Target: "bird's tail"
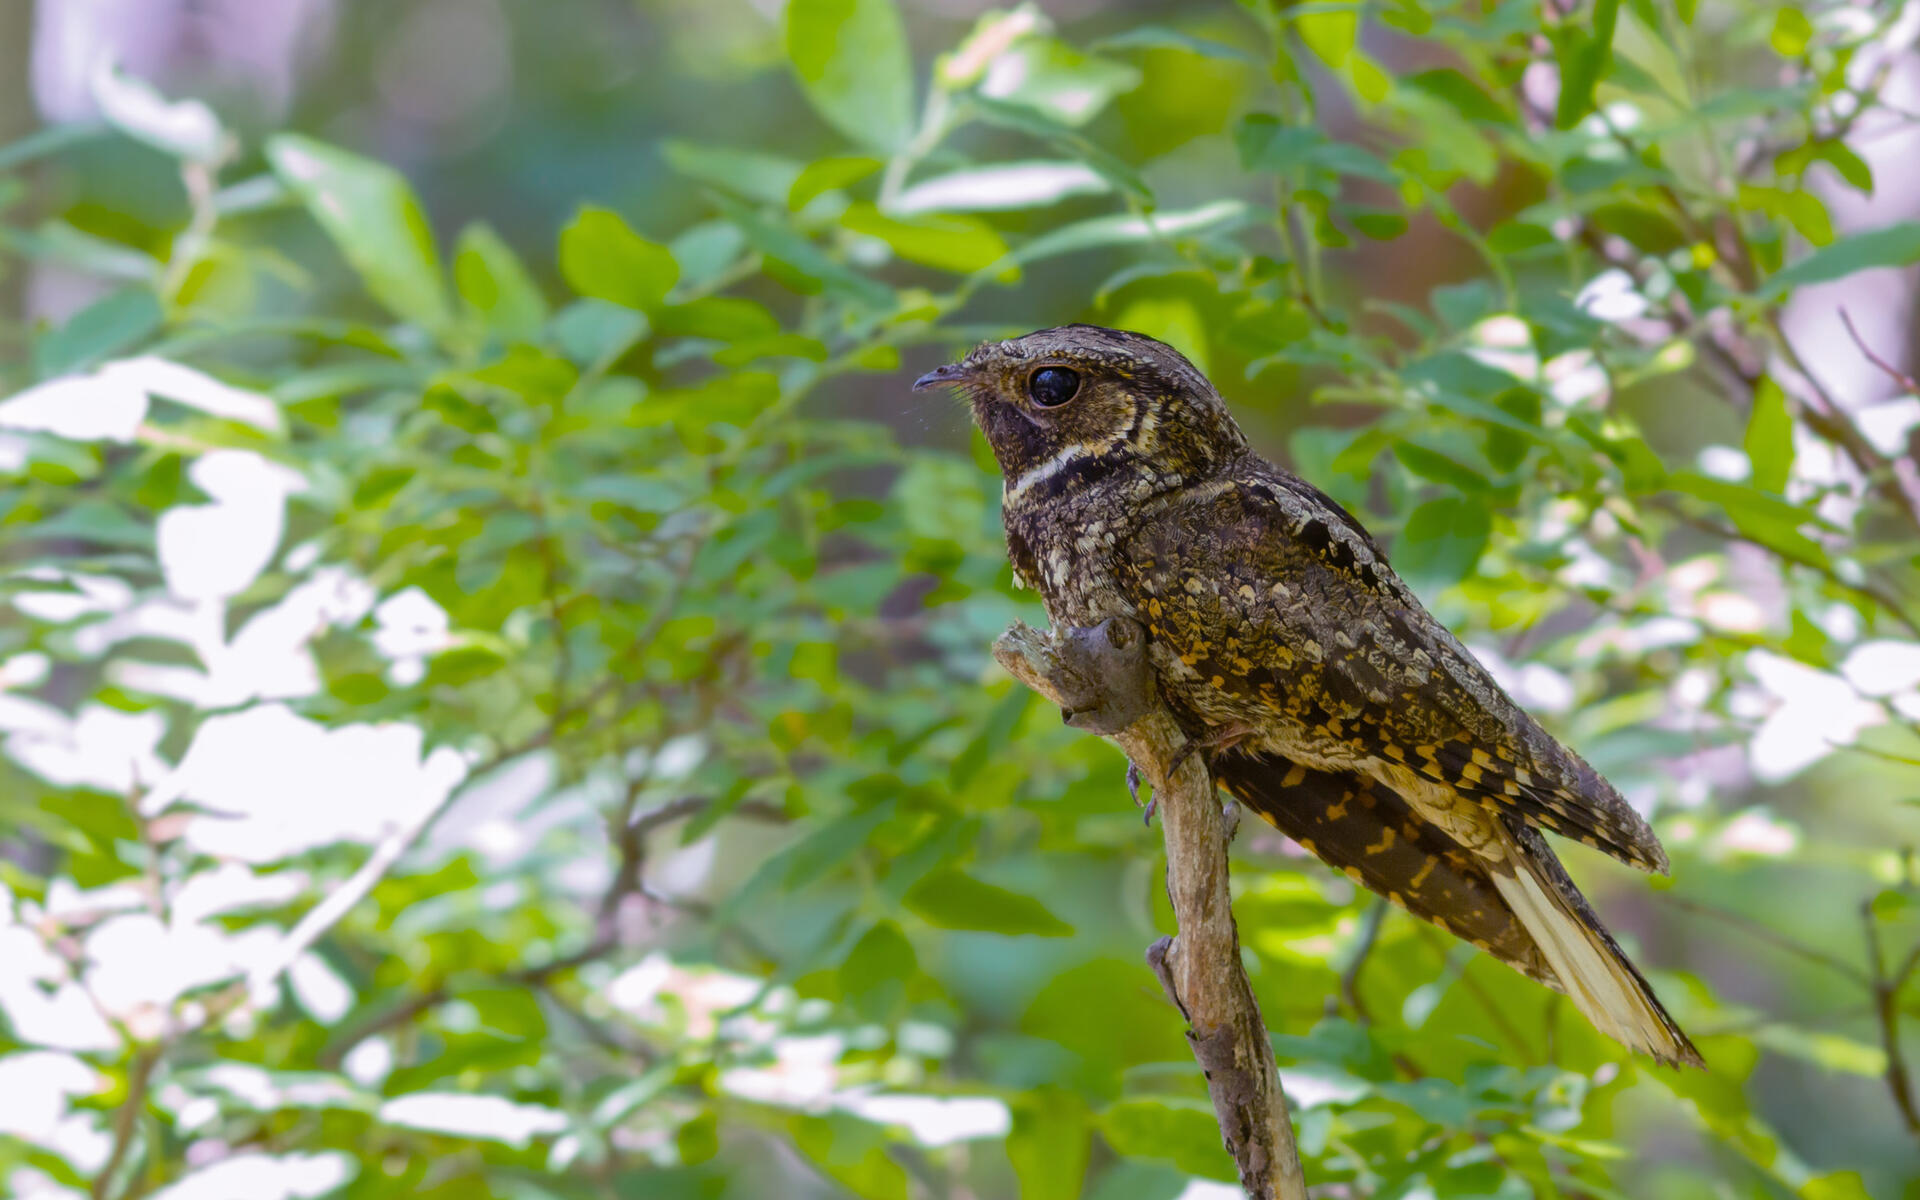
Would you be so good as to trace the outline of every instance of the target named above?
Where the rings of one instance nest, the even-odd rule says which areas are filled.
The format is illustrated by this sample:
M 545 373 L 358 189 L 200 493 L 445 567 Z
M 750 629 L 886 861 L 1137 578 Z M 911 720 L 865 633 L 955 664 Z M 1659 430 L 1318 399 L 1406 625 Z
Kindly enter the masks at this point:
M 1314 771 L 1271 756 L 1228 749 L 1211 760 L 1215 778 L 1241 802 L 1330 865 L 1409 912 L 1469 942 L 1539 982 L 1567 994 L 1597 1028 L 1627 1046 L 1669 1063 L 1699 1065 L 1701 1058 L 1592 911 L 1539 832 L 1519 821 L 1502 822 L 1509 853 L 1499 862 L 1470 851 L 1410 806 L 1397 792 L 1365 776 Z
M 1533 939 L 1566 994 L 1594 1027 L 1631 1049 L 1644 1052 L 1669 1065 L 1704 1065 L 1696 1048 L 1656 998 L 1650 986 L 1601 923 L 1538 833 L 1527 826 L 1508 824 L 1510 858 L 1490 871 L 1491 881 Z

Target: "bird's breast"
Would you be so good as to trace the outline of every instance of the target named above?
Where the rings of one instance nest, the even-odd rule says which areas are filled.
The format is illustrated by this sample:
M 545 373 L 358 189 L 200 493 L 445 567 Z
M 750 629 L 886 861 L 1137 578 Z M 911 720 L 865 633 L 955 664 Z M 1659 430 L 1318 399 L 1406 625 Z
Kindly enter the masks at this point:
M 1124 552 L 1128 529 L 1104 508 L 1058 506 L 1008 510 L 1005 521 L 1009 558 L 1021 583 L 1039 592 L 1052 623 L 1062 626 L 1091 626 L 1116 616 L 1132 617 L 1136 615 L 1120 584 L 1117 559 Z

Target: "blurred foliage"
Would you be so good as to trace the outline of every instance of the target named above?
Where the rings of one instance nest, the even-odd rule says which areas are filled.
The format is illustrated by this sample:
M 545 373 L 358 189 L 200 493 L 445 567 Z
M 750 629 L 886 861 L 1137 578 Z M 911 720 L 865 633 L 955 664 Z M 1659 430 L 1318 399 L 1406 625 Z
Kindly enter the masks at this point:
M 23 1097 L 0 1126 L 0 1177 L 27 1196 L 974 1197 L 1165 1200 L 1231 1176 L 1195 1065 L 1139 951 L 1170 924 L 1155 855 L 1110 748 L 1069 730 L 989 664 L 991 636 L 1036 609 L 1004 565 L 990 459 L 903 381 L 977 339 L 1083 318 L 1164 337 L 1208 369 L 1264 446 L 1363 515 L 1422 594 L 1555 728 L 1656 816 L 1675 863 L 1670 885 L 1570 855 L 1712 1065 L 1683 1075 L 1628 1061 L 1546 991 L 1368 899 L 1268 832 L 1241 831 L 1238 918 L 1320 1195 L 1392 1197 L 1920 1197 L 1920 1151 L 1900 1044 L 1920 1031 L 1913 870 L 1919 488 L 1909 450 L 1869 440 L 1779 323 L 1795 288 L 1920 261 L 1920 226 L 1837 229 L 1826 199 L 1876 182 L 1848 136 L 1911 34 L 1892 5 L 1315 3 L 1182 6 L 1056 24 L 1031 5 L 963 25 L 885 0 L 791 0 L 774 19 L 743 4 L 513 7 L 522 93 L 505 128 L 454 159 L 388 167 L 367 124 L 304 108 L 283 132 L 106 74 L 93 82 L 105 124 L 48 127 L 0 151 L 0 235 L 9 287 L 52 281 L 87 297 L 48 318 L 0 325 L 0 599 L 0 816 L 14 832 L 0 867 L 0 1075 Z M 386 34 L 370 4 L 344 9 L 333 85 Z M 600 79 L 629 50 L 638 84 Z

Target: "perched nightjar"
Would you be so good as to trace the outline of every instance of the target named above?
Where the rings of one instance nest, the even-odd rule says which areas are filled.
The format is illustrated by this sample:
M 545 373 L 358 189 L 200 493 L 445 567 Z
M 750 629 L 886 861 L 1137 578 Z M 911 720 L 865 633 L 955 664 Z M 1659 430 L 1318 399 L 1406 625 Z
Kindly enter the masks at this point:
M 1016 576 L 1039 592 L 1056 626 L 1089 626 L 1119 615 L 1144 625 L 1165 702 L 1232 796 L 1354 880 L 1566 995 L 1601 1032 L 1667 1063 L 1699 1064 L 1701 1058 L 1563 870 L 1541 831 L 1576 839 L 1643 870 L 1666 871 L 1666 856 L 1646 823 L 1603 778 L 1516 705 L 1463 645 L 1420 604 L 1358 521 L 1319 489 L 1254 454 L 1213 385 L 1177 351 L 1143 335 L 1073 324 L 978 347 L 964 360 L 924 375 L 915 387 L 953 386 L 965 394 L 1003 472 L 1005 537 Z

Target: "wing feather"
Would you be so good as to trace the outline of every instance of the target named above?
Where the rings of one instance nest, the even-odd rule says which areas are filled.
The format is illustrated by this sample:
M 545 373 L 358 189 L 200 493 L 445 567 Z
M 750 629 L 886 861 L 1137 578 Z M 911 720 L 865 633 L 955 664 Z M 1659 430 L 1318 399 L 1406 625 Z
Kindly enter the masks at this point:
M 1209 482 L 1206 496 L 1168 503 L 1143 529 L 1125 579 L 1156 638 L 1198 682 L 1255 712 L 1269 710 L 1359 754 L 1394 762 L 1483 803 L 1491 810 L 1589 845 L 1641 869 L 1666 872 L 1667 858 L 1646 822 L 1607 781 L 1515 704 L 1477 659 L 1419 603 L 1357 520 L 1324 494 L 1252 456 L 1231 480 Z M 1219 714 L 1201 711 L 1201 718 L 1220 724 Z M 1170 581 L 1182 592 L 1163 595 Z

